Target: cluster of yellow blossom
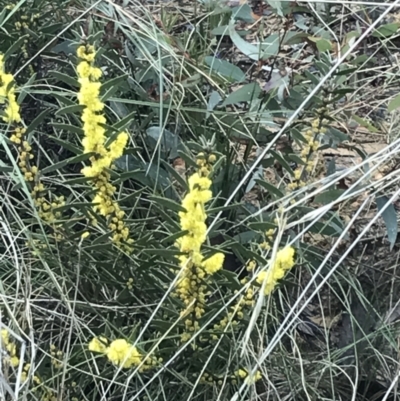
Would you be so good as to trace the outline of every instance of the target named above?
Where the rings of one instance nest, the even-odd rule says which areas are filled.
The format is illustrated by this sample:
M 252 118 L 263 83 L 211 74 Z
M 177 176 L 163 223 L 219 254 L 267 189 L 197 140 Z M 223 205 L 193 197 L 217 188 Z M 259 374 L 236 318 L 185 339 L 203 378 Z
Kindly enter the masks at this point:
M 77 67 L 78 79 L 80 86 L 80 90 L 78 94 L 78 103 L 84 107 L 82 117 L 84 136 L 82 143 L 85 153 L 94 153 L 90 158 L 91 165 L 83 168 L 82 174 L 92 180 L 96 189 L 96 194 L 93 200 L 95 210 L 101 215 L 110 219 L 109 226 L 112 233 L 112 241 L 128 251 L 131 249 L 128 244 L 134 243 L 129 237 L 129 230 L 123 221 L 124 213 L 112 198 L 117 188 L 110 183 L 110 175 L 107 171 L 112 165 L 115 160 L 121 157 L 128 141 L 128 136 L 127 132 L 121 132 L 110 145 L 106 148 L 106 131 L 104 127 L 106 119 L 103 113 L 104 105 L 100 98 L 101 83 L 99 81 L 102 75 L 101 69 L 94 66 L 96 52 L 92 44 L 78 47 L 77 54 L 80 60 Z
M 50 347 L 51 363 L 56 369 L 60 369 L 63 365 L 61 359 L 63 356 L 63 352 L 57 348 L 54 344 L 51 344 Z
M 21 31 L 24 35 L 30 36 L 31 29 L 34 31 L 37 25 L 37 20 L 40 16 L 40 13 L 30 14 L 31 15 L 24 14 L 20 16 L 20 21 L 15 21 L 15 27 L 17 31 Z M 21 48 L 21 52 L 25 60 L 29 59 L 28 48 L 29 38 L 25 38 L 23 44 Z M 29 67 L 31 73 L 33 73 L 33 68 L 31 64 Z M 23 6 L 20 10 L 21 11 L 23 10 Z
M 200 377 L 200 383 L 212 385 L 217 385 L 222 386 L 223 384 L 223 378 L 214 376 L 213 375 L 206 372 Z
M 182 335 L 182 341 L 186 341 L 191 338 L 191 332 L 197 331 L 199 327 L 198 320 L 202 317 L 205 312 L 204 308 L 207 288 L 205 280 L 223 267 L 224 255 L 221 253 L 216 253 L 205 260 L 201 252 L 201 247 L 205 241 L 207 232 L 205 204 L 212 198 L 212 193 L 210 189 L 212 182 L 209 176 L 211 169 L 211 163 L 216 161 L 215 155 L 211 155 L 206 159 L 202 153 L 198 155 L 197 164 L 199 168 L 188 180 L 189 190 L 182 202 L 185 211 L 179 212 L 180 224 L 181 229 L 188 232 L 177 240 L 177 245 L 184 254 L 179 257 L 180 265 L 180 278 L 177 284 L 176 293 L 183 302 L 186 307 L 181 313 L 181 317 L 185 317 L 185 326 L 187 331 Z
M 218 340 L 217 332 L 222 333 L 226 327 L 230 324 L 234 327 L 239 325 L 239 320 L 243 319 L 244 315 L 244 309 L 253 307 L 255 303 L 254 299 L 255 289 L 252 285 L 245 292 L 239 299 L 236 304 L 230 307 L 230 310 L 225 317 L 221 319 L 219 323 L 214 325 L 213 327 L 215 331 L 211 336 L 211 340 Z M 243 284 L 248 280 L 243 278 L 242 282 Z M 237 293 L 237 291 L 234 292 Z
M 113 341 L 109 344 L 107 339 L 103 337 L 94 337 L 89 344 L 89 350 L 95 352 L 101 353 L 105 355 L 111 363 L 117 366 L 124 368 L 130 368 L 133 366 L 137 366 L 142 362 L 143 356 L 139 352 L 136 347 L 130 344 L 124 339 L 117 339 Z
M 265 241 L 260 244 L 260 248 L 265 250 L 269 250 L 271 249 L 271 245 L 273 242 L 274 238 L 274 234 L 275 230 L 274 229 L 270 229 L 265 232 Z
M 323 125 L 326 121 L 322 121 L 319 117 L 311 122 L 311 128 L 307 129 L 303 132 L 303 136 L 305 141 L 302 145 L 302 149 L 300 153 L 300 157 L 304 164 L 297 167 L 294 171 L 294 178 L 292 182 L 288 184 L 287 189 L 290 191 L 306 185 L 305 179 L 305 175 L 311 173 L 315 167 L 318 160 L 314 157 L 320 146 L 320 142 L 317 136 L 325 134 L 327 130 Z
M 26 363 L 23 368 L 23 370 L 21 374 L 21 381 L 24 382 L 27 380 L 29 371 L 31 368 L 31 364 L 27 363 Z M 34 375 L 32 379 L 34 384 L 38 385 L 42 382 L 40 378 L 36 375 Z M 35 388 L 32 390 L 35 391 Z
M 43 184 L 40 181 L 38 166 L 32 166 L 30 161 L 34 158 L 31 145 L 25 140 L 26 128 L 22 127 L 16 127 L 13 133 L 10 137 L 10 141 L 17 147 L 18 153 L 18 165 L 23 175 L 26 182 L 31 184 L 33 188 L 31 194 L 40 217 L 45 221 L 52 223 L 61 216 L 61 212 L 54 212 L 54 209 L 65 204 L 63 197 L 56 197 L 54 202 L 48 202 L 42 194 L 45 189 Z M 0 54 L 0 82 L 6 86 L 0 86 L 0 104 L 3 98 L 7 98 L 8 102 L 5 111 L 5 116 L 3 120 L 10 123 L 17 123 L 21 121 L 19 104 L 16 101 L 14 91 L 12 87 L 13 79 L 12 75 L 4 73 L 4 65 L 3 56 Z
M 21 121 L 21 117 L 19 111 L 19 106 L 16 100 L 15 90 L 14 85 L 14 80 L 12 74 L 5 73 L 5 66 L 4 55 L 0 53 L 0 104 L 4 104 L 6 101 L 6 106 L 2 118 L 4 122 L 9 123 L 17 123 Z
M 126 283 L 128 289 L 131 290 L 133 289 L 133 284 L 134 280 L 133 278 L 129 278 L 127 282 Z
M 235 372 L 235 376 L 241 379 L 245 379 L 245 383 L 248 384 L 252 384 L 258 381 L 262 378 L 262 376 L 261 372 L 257 370 L 255 374 L 254 375 L 250 377 L 247 369 L 239 369 Z
M 275 260 L 271 261 L 268 269 L 260 272 L 256 277 L 256 281 L 262 286 L 265 282 L 264 291 L 264 295 L 268 295 L 272 292 L 276 285 L 278 281 L 285 275 L 286 271 L 290 270 L 294 266 L 295 262 L 294 258 L 295 254 L 295 249 L 289 246 L 285 247 L 277 252 Z
M 16 367 L 18 366 L 20 361 L 17 355 L 16 348 L 16 344 L 10 339 L 10 335 L 8 330 L 6 329 L 1 329 L 1 336 L 0 340 L 2 351 L 2 352 L 6 351 L 7 353 L 6 361 L 8 361 L 9 362 L 11 366 Z

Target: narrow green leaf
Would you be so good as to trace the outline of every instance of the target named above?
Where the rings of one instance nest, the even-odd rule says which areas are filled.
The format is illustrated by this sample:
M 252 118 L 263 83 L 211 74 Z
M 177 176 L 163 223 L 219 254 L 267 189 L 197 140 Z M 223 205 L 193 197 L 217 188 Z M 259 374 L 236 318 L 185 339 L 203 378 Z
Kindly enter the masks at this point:
M 66 74 L 58 72 L 59 71 L 50 71 L 49 74 L 61 81 L 72 87 L 76 88 L 80 87 L 80 86 L 79 82 L 75 79 Z
M 48 114 L 50 114 L 51 110 L 50 108 L 47 108 L 41 112 L 29 125 L 27 128 L 26 135 L 30 134 L 29 133 L 34 131 L 37 126 L 41 123 Z
M 60 103 L 68 106 L 69 105 L 74 105 L 77 103 L 67 97 L 63 94 L 56 93 L 52 93 L 52 96 L 57 99 L 58 99 Z
M 276 225 L 272 223 L 268 222 L 253 222 L 248 224 L 248 228 L 250 228 L 254 230 L 266 231 L 271 229 L 275 229 L 276 227 Z
M 283 198 L 284 194 L 277 188 L 271 184 L 263 180 L 259 180 L 261 179 L 255 181 L 262 187 L 267 190 L 267 192 L 273 195 L 278 199 L 279 199 Z
M 16 51 L 20 52 L 20 50 L 23 46 L 25 38 L 26 39 L 30 37 L 28 35 L 24 35 L 24 36 L 19 37 L 16 42 L 13 43 L 7 50 L 4 54 L 4 58 L 6 61 L 8 57 Z
M 76 112 L 82 113 L 82 110 L 83 112 L 85 106 L 74 104 L 76 105 L 72 105 L 61 108 L 55 113 L 56 115 L 69 114 L 78 113 Z
M 77 163 L 81 162 L 90 158 L 92 154 L 88 153 L 87 153 L 76 156 L 75 156 L 51 165 L 41 170 L 43 174 L 46 174 L 60 169 L 64 167 L 69 164 Z
M 185 191 L 188 189 L 188 186 L 186 181 L 170 164 L 164 160 L 161 160 L 163 166 L 169 173 L 179 184 Z
M 185 212 L 186 210 L 181 205 L 176 202 L 172 201 L 172 200 L 161 197 L 155 196 L 150 196 L 149 199 L 156 202 L 157 204 L 162 206 L 168 209 L 173 210 L 177 212 Z
M 376 128 L 369 122 L 356 115 L 352 115 L 352 119 L 362 126 L 368 129 L 370 132 L 375 133 L 380 131 Z
M 85 136 L 84 135 L 84 132 L 82 128 L 74 126 L 69 124 L 57 123 L 53 122 L 52 124 L 54 128 L 61 130 L 65 130 L 79 135 L 81 137 Z
M 51 140 L 59 145 L 72 152 L 78 155 L 82 154 L 83 150 L 71 144 L 71 143 L 58 138 L 52 137 Z
M 147 249 L 143 249 L 142 252 L 151 255 L 157 255 L 170 258 L 170 257 L 174 257 L 180 255 L 184 255 L 185 253 L 177 250 L 169 249 L 153 249 L 149 248 Z
M 111 79 L 102 84 L 101 88 L 102 88 L 103 91 L 107 91 L 110 88 L 117 86 L 117 87 L 125 81 L 126 81 L 128 76 L 126 73 L 125 75 L 119 76 Z
M 229 32 L 228 25 L 222 25 L 224 26 L 219 26 L 212 29 L 211 34 L 215 36 L 229 36 Z M 245 30 L 237 31 L 237 33 L 241 36 L 246 36 L 251 31 Z
M 283 168 L 293 176 L 294 174 L 293 170 L 292 169 L 289 164 L 281 154 L 275 151 L 271 150 L 270 152 L 273 157 L 281 164 Z

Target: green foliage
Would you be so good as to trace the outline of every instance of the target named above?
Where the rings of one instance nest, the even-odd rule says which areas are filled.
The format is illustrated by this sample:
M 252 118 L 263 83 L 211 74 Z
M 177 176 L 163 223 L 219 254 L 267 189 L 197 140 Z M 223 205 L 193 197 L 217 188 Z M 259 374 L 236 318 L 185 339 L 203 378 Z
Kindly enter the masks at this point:
M 26 134 L 33 156 L 31 164 L 39 170 L 34 182 L 25 181 L 19 165 L 20 150 L 10 138 L 15 127 L 2 122 L 0 155 L 4 197 L 2 261 L 0 265 L 0 322 L 12 335 L 27 382 L 19 391 L 23 400 L 35 394 L 43 399 L 99 399 L 103 397 L 229 399 L 239 392 L 261 396 L 276 390 L 272 398 L 317 399 L 348 395 L 342 358 L 352 353 L 354 338 L 373 348 L 381 340 L 393 353 L 395 330 L 388 326 L 370 327 L 365 335 L 342 340 L 342 348 L 331 344 L 328 331 L 310 329 L 311 323 L 289 327 L 285 318 L 297 312 L 299 295 L 309 281 L 329 279 L 331 269 L 337 269 L 333 279 L 318 292 L 318 297 L 331 297 L 350 310 L 347 293 L 364 300 L 356 275 L 334 265 L 341 251 L 321 264 L 336 239 L 350 240 L 348 210 L 355 192 L 368 186 L 345 187 L 334 159 L 327 164 L 323 156 L 349 146 L 364 155 L 359 145 L 349 145 L 350 137 L 342 128 L 345 113 L 337 112 L 357 88 L 352 77 L 364 67 L 365 59 L 350 57 L 321 85 L 333 65 L 333 39 L 329 30 L 313 25 L 309 32 L 286 31 L 249 39 L 248 30 L 238 29 L 241 23 L 253 24 L 259 20 L 248 4 L 231 7 L 211 2 L 195 3 L 192 18 L 181 21 L 180 14 L 163 9 L 157 19 L 141 4 L 133 11 L 111 2 L 87 4 L 83 2 L 34 0 L 4 8 L 0 16 L 0 53 L 5 55 L 7 72 L 14 73 Z M 82 105 L 78 104 L 77 47 L 92 43 L 97 51 L 95 64 L 103 71 L 100 98 L 104 104 L 106 147 L 115 142 L 121 130 L 129 133 L 129 142 L 123 154 L 107 172 L 134 242 L 132 252 L 118 247 L 112 241 L 111 221 L 93 208 L 94 186 L 80 171 L 96 155 L 83 152 Z M 202 165 L 199 160 L 213 156 L 217 159 L 210 172 L 212 199 L 206 206 L 208 232 L 201 250 L 206 260 L 219 251 L 225 255 L 224 267 L 203 283 L 207 297 L 197 330 L 188 337 L 184 301 L 176 296 L 180 251 L 176 245 L 187 233 L 180 224 L 184 195 L 191 189 L 188 180 Z M 148 361 L 135 369 L 118 369 L 104 355 L 87 350 L 92 337 L 129 340 Z M 273 293 L 265 297 L 257 276 L 288 243 L 296 249 L 296 266 L 278 281 Z M 297 43 L 312 43 L 316 50 L 312 58 L 312 68 L 287 69 L 281 51 Z M 382 214 L 392 248 L 397 238 L 396 211 L 391 203 Z M 6 365 L 9 385 L 15 389 L 23 378 L 15 366 Z M 377 41 L 395 34 L 395 24 L 385 24 L 374 33 Z M 376 125 L 352 112 L 353 120 L 372 134 L 377 132 Z M 48 201 L 53 220 L 42 218 L 37 192 Z M 291 15 L 293 6 L 269 0 L 277 15 Z M 226 40 L 246 61 L 228 57 L 222 44 Z M 382 211 L 389 198 L 383 194 L 376 198 L 377 208 Z M 361 360 L 367 360 L 369 351 L 367 346 L 356 348 Z M 396 95 L 387 108 L 395 111 L 399 99 Z M 263 375 L 256 383 L 251 382 L 251 372 Z M 289 121 L 283 133 L 279 129 Z

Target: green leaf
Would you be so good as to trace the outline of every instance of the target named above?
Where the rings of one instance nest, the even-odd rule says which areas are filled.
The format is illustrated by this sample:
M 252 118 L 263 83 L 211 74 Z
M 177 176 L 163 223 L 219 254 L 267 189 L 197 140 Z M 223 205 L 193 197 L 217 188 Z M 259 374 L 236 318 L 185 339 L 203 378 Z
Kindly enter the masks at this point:
M 66 159 L 57 163 L 52 164 L 49 166 L 41 170 L 43 174 L 46 174 L 60 169 L 64 167 L 69 164 L 78 163 L 88 159 L 93 155 L 89 153 L 86 153 Z
M 178 147 L 181 143 L 180 137 L 172 132 L 166 129 L 162 129 L 162 128 L 158 126 L 149 127 L 146 131 L 147 136 L 153 140 L 154 149 L 158 141 L 162 149 L 168 152 L 171 152 L 170 157 L 173 159 L 178 156 L 177 151 Z
M 77 134 L 81 137 L 85 136 L 84 135 L 84 132 L 82 128 L 74 126 L 69 124 L 57 123 L 52 123 L 53 127 L 58 130 L 64 130 Z
M 323 38 L 319 37 L 315 37 L 309 36 L 308 39 L 316 44 L 318 51 L 321 52 L 331 51 L 332 49 L 332 44 L 330 40 Z
M 59 109 L 55 114 L 58 116 L 58 115 L 67 114 L 71 114 L 79 112 L 81 114 L 85 107 L 86 106 L 74 104 L 76 105 L 74 105 L 66 106 Z
M 343 231 L 342 227 L 341 227 L 334 223 L 330 222 L 315 222 L 309 229 L 310 232 L 317 233 L 323 235 L 327 235 L 333 237 L 339 237 Z
M 276 225 L 272 223 L 268 222 L 253 222 L 248 224 L 248 228 L 259 231 L 267 231 L 271 229 L 275 229 L 276 227 Z
M 253 82 L 245 85 L 228 95 L 228 96 L 222 104 L 221 106 L 226 106 L 243 102 L 249 102 L 253 100 L 258 98 L 261 92 L 261 89 L 258 82 Z
M 163 166 L 169 173 L 185 191 L 189 188 L 188 187 L 187 183 L 183 177 L 166 161 L 165 160 L 161 160 Z
M 171 249 L 155 249 L 150 248 L 146 249 L 143 249 L 142 252 L 151 255 L 155 255 L 162 256 L 168 258 L 174 257 L 180 255 L 184 255 L 185 253 L 177 250 Z
M 49 71 L 49 74 L 61 81 L 72 87 L 76 88 L 80 87 L 80 86 L 79 82 L 75 79 L 66 74 L 58 72 L 59 71 Z
M 394 97 L 396 98 L 391 99 L 388 106 L 388 112 L 391 112 L 399 108 L 400 106 L 400 92 L 399 94 Z
M 207 110 L 208 112 L 213 111 L 215 107 L 219 104 L 222 99 L 221 96 L 218 91 L 213 91 L 210 96 L 207 106 Z M 209 113 L 206 114 L 209 115 Z
M 281 154 L 275 151 L 271 150 L 270 152 L 273 157 L 278 161 L 287 172 L 293 176 L 294 174 L 293 170 L 292 169 L 289 164 Z
M 321 193 L 315 196 L 314 201 L 315 203 L 319 203 L 324 205 L 336 200 L 337 199 L 346 191 L 343 189 L 332 189 L 334 190 L 329 190 Z
M 397 221 L 397 214 L 393 204 L 389 204 L 386 208 L 382 213 L 383 220 L 384 220 L 390 245 L 390 250 L 392 250 L 397 239 L 398 230 Z M 376 198 L 377 207 L 379 211 L 383 210 L 389 201 L 389 198 L 385 196 L 381 196 Z
M 126 82 L 126 80 L 127 75 L 114 78 L 108 81 L 103 85 L 102 86 L 102 92 L 104 93 L 101 97 L 102 102 L 105 102 L 110 98 L 120 89 L 121 85 L 121 83 L 125 80 Z
M 238 67 L 224 60 L 221 60 L 215 57 L 207 56 L 205 59 L 205 63 L 215 72 L 230 80 L 236 81 L 237 82 L 241 82 L 245 80 L 246 76 L 244 72 Z
M 236 20 L 241 20 L 248 23 L 252 23 L 256 21 L 253 14 L 252 9 L 248 4 L 243 4 L 241 5 L 236 7 L 232 7 L 232 17 Z
M 211 34 L 215 36 L 229 36 L 229 32 L 228 25 L 222 25 L 224 26 L 219 26 L 215 28 L 211 31 Z M 241 36 L 245 36 L 251 31 L 245 30 L 237 31 L 237 33 Z
M 58 138 L 52 137 L 51 140 L 64 148 L 78 155 L 82 154 L 83 150 L 71 144 L 71 143 Z
M 35 129 L 44 119 L 51 111 L 51 109 L 49 108 L 47 108 L 41 112 L 29 125 L 27 128 L 26 134 L 24 135 L 28 135 L 31 131 L 32 133 Z
M 231 19 L 229 26 L 229 32 L 231 39 L 233 43 L 238 49 L 241 52 L 251 59 L 255 61 L 260 61 L 261 49 L 259 46 L 252 45 L 240 37 L 240 35 L 236 32 L 233 19 Z
M 333 142 L 334 145 L 336 145 L 345 141 L 349 141 L 350 140 L 349 136 L 345 134 L 339 130 L 333 127 L 329 127 L 326 134 Z
M 59 100 L 60 103 L 66 105 L 74 105 L 77 103 L 67 97 L 63 94 L 57 93 L 52 93 L 52 96 L 58 100 Z
M 76 53 L 76 48 L 77 50 L 78 45 L 76 42 L 69 40 L 65 40 L 60 42 L 51 49 L 52 53 L 64 53 L 65 55 L 74 54 Z
M 149 199 L 156 202 L 158 204 L 170 210 L 173 210 L 177 212 L 186 212 L 185 208 L 183 207 L 179 204 L 178 203 L 166 198 L 162 197 L 154 196 L 150 196 Z
M 400 26 L 400 23 L 390 23 L 381 26 L 373 31 L 372 36 L 379 38 L 385 38 L 394 35 L 397 31 Z
M 16 42 L 11 45 L 4 54 L 4 58 L 5 60 L 18 49 L 18 52 L 20 52 L 20 50 L 23 46 L 24 40 L 30 37 L 28 35 L 24 35 L 24 36 L 19 37 Z
M 280 42 L 281 42 L 281 38 L 279 34 L 273 34 L 269 36 L 263 39 L 264 40 L 260 43 L 261 51 L 261 57 L 264 61 L 265 60 L 273 56 L 276 56 L 279 50 Z
M 352 115 L 352 119 L 362 126 L 366 128 L 372 133 L 375 133 L 380 131 L 376 128 L 369 122 L 356 115 Z
M 258 237 L 260 237 L 260 234 L 255 231 L 245 231 L 245 232 L 238 234 L 235 237 L 234 235 L 234 240 L 239 243 L 242 244 L 247 244 L 253 242 L 255 242 Z
M 275 198 L 280 199 L 285 195 L 277 188 L 271 184 L 263 180 L 256 180 L 257 183 L 262 187 L 267 190 L 267 192 L 273 195 L 274 195 Z
M 137 114 L 137 113 L 136 109 L 130 113 L 124 115 L 120 115 L 118 116 L 122 119 L 112 126 L 115 130 L 120 132 L 133 126 L 134 124 L 134 118 Z M 117 104 L 118 103 L 112 102 L 113 103 Z
M 102 84 L 101 89 L 104 91 L 106 91 L 111 88 L 115 86 L 120 86 L 120 84 L 127 80 L 128 75 L 126 73 L 125 75 L 119 76 L 111 79 Z

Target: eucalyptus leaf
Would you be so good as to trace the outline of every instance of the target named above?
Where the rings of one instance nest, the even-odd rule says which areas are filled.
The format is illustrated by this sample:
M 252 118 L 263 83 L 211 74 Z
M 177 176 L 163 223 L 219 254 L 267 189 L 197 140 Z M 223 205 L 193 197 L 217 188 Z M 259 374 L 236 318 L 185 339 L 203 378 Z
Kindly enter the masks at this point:
M 253 82 L 245 85 L 228 95 L 228 96 L 222 104 L 222 106 L 226 106 L 239 103 L 252 101 L 254 99 L 258 98 L 261 92 L 261 88 L 257 82 Z
M 384 38 L 392 36 L 396 33 L 400 26 L 400 23 L 394 22 L 396 23 L 391 23 L 383 25 L 377 28 L 372 32 L 372 36 L 379 38 Z
M 252 175 L 252 176 L 246 187 L 245 192 L 245 193 L 249 193 L 254 187 L 255 186 L 257 181 L 263 178 L 263 173 L 264 169 L 262 165 L 260 165 L 254 172 Z
M 245 40 L 236 32 L 234 22 L 235 21 L 231 20 L 229 26 L 229 33 L 232 41 L 237 48 L 241 52 L 251 59 L 255 61 L 259 61 L 261 54 L 261 48 L 250 43 Z
M 213 71 L 217 73 L 230 80 L 237 82 L 241 82 L 245 80 L 246 76 L 244 72 L 238 67 L 232 64 L 227 61 L 218 59 L 218 58 L 210 56 L 205 57 L 205 62 L 211 69 Z
M 166 129 L 163 129 L 157 126 L 158 127 L 151 127 L 146 130 L 147 137 L 152 139 L 153 143 L 154 149 L 159 142 L 162 150 L 166 151 L 172 159 L 173 159 L 179 156 L 177 152 L 178 148 L 181 143 L 181 140 L 179 136 Z
M 232 17 L 236 20 L 240 20 L 248 23 L 252 23 L 256 21 L 255 17 L 254 19 L 254 14 L 251 7 L 247 4 L 240 4 L 242 5 L 236 7 L 232 7 Z
M 315 196 L 314 201 L 315 203 L 319 203 L 324 205 L 332 202 L 338 199 L 345 191 L 344 189 L 333 189 L 326 191 L 322 192 Z
M 228 25 L 221 25 L 223 26 L 214 27 L 216 28 L 212 29 L 211 34 L 215 36 L 229 36 L 229 29 Z M 251 31 L 245 30 L 237 31 L 237 33 L 241 36 L 245 36 Z
M 214 110 L 214 109 L 219 103 L 222 99 L 222 98 L 218 91 L 213 91 L 210 96 L 207 106 L 207 111 L 210 112 Z M 211 113 L 207 113 L 208 116 Z
M 390 244 L 390 250 L 392 250 L 396 241 L 398 232 L 397 218 L 397 214 L 394 205 L 390 204 L 387 206 L 389 199 L 387 196 L 381 196 L 376 198 L 377 206 L 379 211 L 383 211 L 381 214 L 385 223 L 386 228 L 389 242 Z

